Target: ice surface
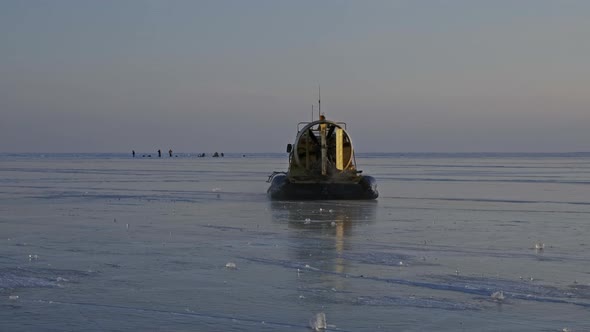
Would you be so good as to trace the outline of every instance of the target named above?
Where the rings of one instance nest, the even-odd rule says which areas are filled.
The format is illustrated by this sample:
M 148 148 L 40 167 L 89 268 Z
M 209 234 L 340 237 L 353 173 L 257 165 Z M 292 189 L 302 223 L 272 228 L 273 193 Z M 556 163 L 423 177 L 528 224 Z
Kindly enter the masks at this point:
M 239 155 L 222 158 L 132 158 L 117 155 L 0 155 L 0 296 L 0 331 L 113 331 L 154 330 L 155 326 L 177 331 L 309 331 L 310 313 L 325 313 L 332 324 L 326 330 L 351 331 L 559 331 L 566 326 L 573 331 L 590 330 L 589 228 L 590 206 L 590 155 L 361 155 L 356 158 L 364 173 L 376 177 L 381 195 L 378 201 L 270 202 L 265 196 L 267 176 L 274 170 L 285 170 L 287 161 L 284 155 L 263 155 L 244 158 Z M 229 272 L 226 263 L 239 264 L 239 270 Z M 491 295 L 502 291 L 502 304 Z

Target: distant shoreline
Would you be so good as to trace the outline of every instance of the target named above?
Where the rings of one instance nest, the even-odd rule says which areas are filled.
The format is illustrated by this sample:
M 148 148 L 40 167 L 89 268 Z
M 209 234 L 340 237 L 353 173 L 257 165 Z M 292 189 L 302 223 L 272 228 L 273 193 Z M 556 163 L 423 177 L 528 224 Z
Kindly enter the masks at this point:
M 590 152 L 402 152 L 365 152 L 363 153 L 356 153 L 356 158 L 516 158 L 520 157 L 533 158 L 590 158 Z M 158 157 L 157 152 L 142 152 L 136 152 L 135 159 L 178 159 L 182 158 L 209 159 L 238 158 L 268 158 L 287 157 L 287 153 L 270 152 L 266 153 L 258 152 L 254 153 L 246 152 L 236 152 L 224 153 L 224 157 L 212 157 L 214 152 L 205 152 L 205 157 L 198 157 L 203 152 L 182 152 L 174 153 L 173 158 L 166 155 Z M 107 153 L 103 152 L 97 153 L 28 153 L 0 152 L 0 158 L 68 158 L 93 159 L 112 159 L 116 158 L 133 159 L 132 153 L 119 153 L 121 152 Z

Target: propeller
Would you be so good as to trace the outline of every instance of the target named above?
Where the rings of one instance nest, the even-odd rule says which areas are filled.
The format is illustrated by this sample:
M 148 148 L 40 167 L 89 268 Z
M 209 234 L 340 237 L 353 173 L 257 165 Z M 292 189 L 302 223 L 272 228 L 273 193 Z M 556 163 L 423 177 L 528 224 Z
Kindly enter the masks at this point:
M 334 132 L 336 128 L 336 126 L 334 125 L 330 125 L 328 132 L 326 136 L 327 139 L 329 139 Z
M 320 144 L 317 138 L 313 133 L 311 129 L 308 129 L 308 135 L 311 139 L 316 145 L 320 145 Z

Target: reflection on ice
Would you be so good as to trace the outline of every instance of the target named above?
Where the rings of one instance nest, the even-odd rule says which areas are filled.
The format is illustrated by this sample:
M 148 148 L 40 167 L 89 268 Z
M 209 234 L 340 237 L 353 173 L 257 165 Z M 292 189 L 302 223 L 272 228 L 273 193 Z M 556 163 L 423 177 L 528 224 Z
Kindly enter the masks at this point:
M 375 220 L 376 210 L 378 205 L 378 201 L 281 201 L 271 201 L 271 206 L 273 222 L 285 222 L 296 224 L 309 219 L 314 221 L 314 223 L 326 223 L 330 224 L 333 221 L 346 221 L 352 223 L 367 222 L 371 222 Z
M 346 262 L 344 258 L 345 252 L 349 251 L 347 240 L 356 224 L 357 225 L 374 222 L 376 217 L 377 201 L 271 201 L 272 221 L 276 223 L 286 223 L 293 231 L 288 234 L 294 250 L 290 252 L 296 260 L 315 265 L 318 261 L 322 262 L 319 268 L 331 270 L 337 273 L 342 273 L 346 271 Z

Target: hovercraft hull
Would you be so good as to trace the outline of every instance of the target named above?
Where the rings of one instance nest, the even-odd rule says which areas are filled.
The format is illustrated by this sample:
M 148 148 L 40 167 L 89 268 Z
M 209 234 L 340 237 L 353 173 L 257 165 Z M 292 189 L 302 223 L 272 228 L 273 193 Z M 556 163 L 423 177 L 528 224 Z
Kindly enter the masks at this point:
M 370 176 L 362 176 L 360 181 L 356 183 L 296 183 L 290 182 L 286 175 L 276 175 L 273 179 L 271 184 L 267 192 L 268 197 L 273 200 L 372 200 L 377 198 L 378 194 L 376 182 L 374 178 Z

